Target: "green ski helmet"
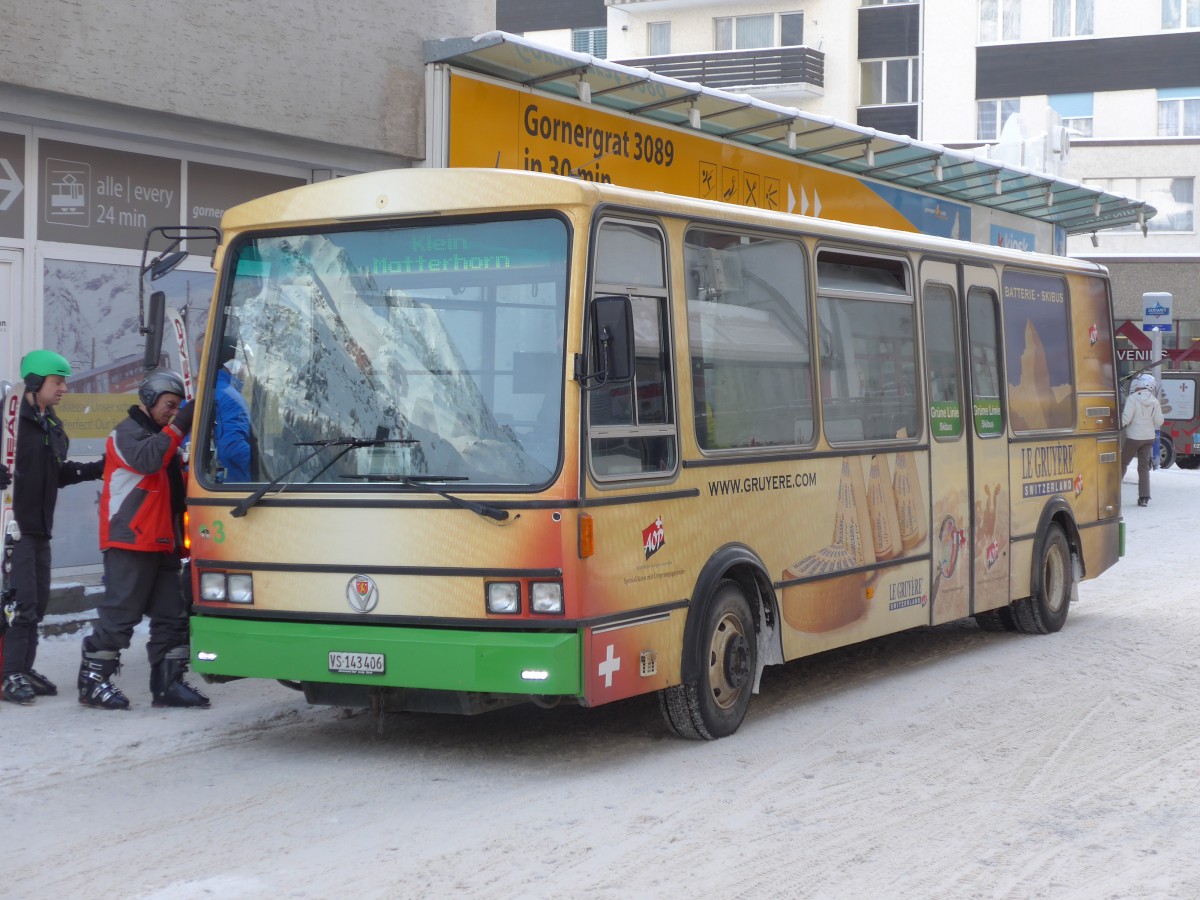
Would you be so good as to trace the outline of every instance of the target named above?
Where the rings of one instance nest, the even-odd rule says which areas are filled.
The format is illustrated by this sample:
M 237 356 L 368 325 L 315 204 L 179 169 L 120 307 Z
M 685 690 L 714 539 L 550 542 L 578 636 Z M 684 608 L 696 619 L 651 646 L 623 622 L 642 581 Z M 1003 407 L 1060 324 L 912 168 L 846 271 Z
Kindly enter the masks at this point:
M 28 353 L 22 360 L 20 372 L 26 390 L 36 392 L 40 390 L 47 376 L 57 375 L 65 378 L 71 376 L 71 368 L 67 359 L 56 352 L 46 349 L 39 349 Z
M 22 360 L 20 372 L 22 380 L 27 380 L 31 374 L 43 377 L 54 375 L 69 377 L 72 373 L 71 367 L 67 359 L 56 352 L 46 349 L 30 351 Z

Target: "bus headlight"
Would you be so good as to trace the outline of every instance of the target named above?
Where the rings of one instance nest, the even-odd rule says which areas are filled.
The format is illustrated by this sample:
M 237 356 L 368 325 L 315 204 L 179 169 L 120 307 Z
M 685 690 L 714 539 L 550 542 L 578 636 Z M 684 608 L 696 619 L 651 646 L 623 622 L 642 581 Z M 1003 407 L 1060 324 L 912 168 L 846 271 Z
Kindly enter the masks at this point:
M 227 579 L 228 589 L 228 602 L 252 604 L 253 600 L 252 576 L 248 574 L 230 574 Z
M 495 614 L 518 614 L 520 610 L 520 584 L 516 582 L 492 582 L 487 584 L 487 594 L 486 598 L 487 612 Z
M 200 575 L 200 598 L 205 601 L 225 602 L 227 598 L 226 577 L 224 573 L 206 572 Z
M 248 574 L 230 574 L 218 572 L 205 572 L 200 575 L 200 600 L 211 602 L 226 602 L 246 604 L 253 604 L 253 595 L 252 576 Z
M 535 613 L 548 614 L 563 614 L 563 593 L 562 584 L 558 582 L 533 582 L 531 586 L 531 611 Z

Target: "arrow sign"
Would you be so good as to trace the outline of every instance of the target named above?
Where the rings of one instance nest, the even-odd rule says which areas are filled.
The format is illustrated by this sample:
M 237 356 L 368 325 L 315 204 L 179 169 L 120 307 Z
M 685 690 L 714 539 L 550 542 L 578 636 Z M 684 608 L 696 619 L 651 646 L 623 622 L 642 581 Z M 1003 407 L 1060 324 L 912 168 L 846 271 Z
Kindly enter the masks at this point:
M 23 191 L 23 185 L 12 166 L 7 158 L 0 157 L 0 165 L 6 177 L 0 179 L 0 192 L 8 191 L 7 195 L 0 202 L 0 212 L 7 211 Z

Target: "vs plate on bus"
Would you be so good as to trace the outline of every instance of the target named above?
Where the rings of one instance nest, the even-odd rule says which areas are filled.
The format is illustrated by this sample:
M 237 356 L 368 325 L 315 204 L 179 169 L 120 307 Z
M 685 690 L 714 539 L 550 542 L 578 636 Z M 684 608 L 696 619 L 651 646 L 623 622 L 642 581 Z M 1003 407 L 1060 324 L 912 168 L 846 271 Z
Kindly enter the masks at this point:
M 346 674 L 371 675 L 381 675 L 385 673 L 386 663 L 384 654 L 376 653 L 351 653 L 331 651 L 328 654 L 328 667 L 331 672 Z

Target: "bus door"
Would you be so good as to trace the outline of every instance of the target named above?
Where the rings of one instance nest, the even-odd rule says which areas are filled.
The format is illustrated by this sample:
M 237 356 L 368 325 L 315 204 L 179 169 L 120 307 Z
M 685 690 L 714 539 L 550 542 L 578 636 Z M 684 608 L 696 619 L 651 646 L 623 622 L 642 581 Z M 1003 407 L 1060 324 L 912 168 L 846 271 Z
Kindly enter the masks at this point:
M 970 580 L 969 537 L 971 526 L 971 488 L 968 465 L 968 428 L 963 412 L 966 396 L 962 362 L 963 319 L 960 313 L 956 265 L 944 262 L 923 261 L 921 268 L 921 293 L 927 405 L 929 421 L 932 563 L 930 599 L 931 625 L 962 618 L 970 614 Z
M 1000 301 L 998 273 L 990 268 L 963 266 L 963 277 L 967 326 L 969 419 L 967 423 L 969 483 L 971 490 L 971 526 L 967 545 L 971 551 L 971 614 L 1003 606 L 1009 602 L 1010 523 L 1009 458 L 1002 367 Z

